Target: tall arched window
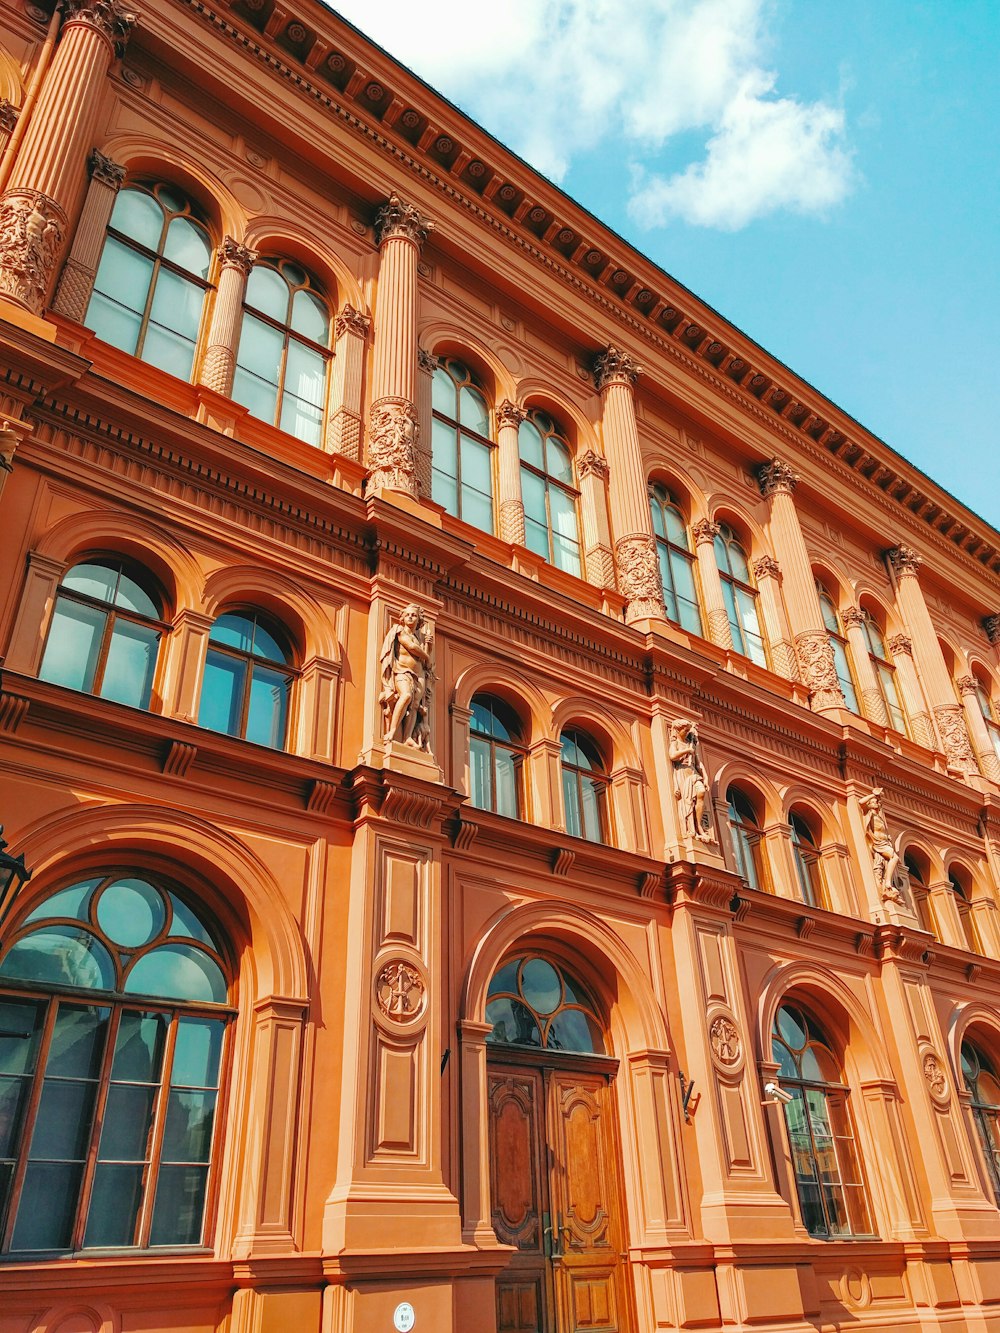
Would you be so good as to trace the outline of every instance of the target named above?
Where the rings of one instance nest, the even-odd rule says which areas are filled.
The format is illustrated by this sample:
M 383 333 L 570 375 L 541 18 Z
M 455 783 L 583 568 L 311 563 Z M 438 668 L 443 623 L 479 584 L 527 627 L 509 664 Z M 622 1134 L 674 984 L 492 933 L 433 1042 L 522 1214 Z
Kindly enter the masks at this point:
M 834 658 L 838 680 L 848 708 L 855 713 L 860 713 L 855 684 L 851 668 L 848 643 L 836 602 L 821 582 L 817 581 L 816 587 L 824 623 Z
M 607 798 L 608 782 L 600 754 L 589 737 L 574 729 L 567 729 L 561 735 L 561 767 L 566 826 L 569 834 L 596 842 L 607 842 L 609 837 Z
M 211 628 L 199 712 L 199 725 L 278 749 L 284 747 L 293 672 L 290 652 L 283 646 L 284 636 L 280 628 L 258 611 L 249 610 L 221 615 Z
M 471 803 L 478 808 L 515 818 L 522 817 L 524 752 L 519 721 L 511 708 L 502 701 L 490 695 L 480 695 L 472 700 L 470 726 L 470 755 Z
M 57 596 L 40 671 L 41 679 L 140 708 L 148 709 L 163 625 L 161 603 L 148 575 L 118 559 L 99 558 L 76 565 L 64 575 Z
M 232 396 L 260 418 L 313 445 L 321 445 L 329 364 L 330 318 L 327 304 L 307 270 L 287 259 L 270 258 L 257 261 L 248 277 Z
M 521 422 L 518 435 L 521 464 L 521 489 L 525 515 L 526 545 L 532 550 L 560 568 L 578 576 L 582 573 L 581 549 L 577 509 L 578 492 L 575 486 L 572 455 L 569 445 L 554 422 L 543 412 L 534 410 Z
M 927 885 L 927 872 L 914 853 L 908 851 L 903 858 L 908 877 L 910 893 L 913 900 L 915 912 L 922 929 L 934 935 L 935 931 L 930 907 L 929 892 Z
M 486 1041 L 495 1045 L 515 1045 L 586 1054 L 605 1054 L 603 1029 L 595 1005 L 587 990 L 557 963 L 535 955 L 514 957 L 500 967 L 489 985 L 486 1020 L 494 1026 Z
M 212 259 L 212 248 L 208 231 L 185 196 L 170 184 L 130 185 L 118 193 L 85 322 L 105 341 L 183 379 L 190 379 Z
M 726 523 L 719 523 L 714 548 L 734 649 L 764 668 L 768 665 L 767 658 L 757 610 L 757 593 L 752 581 L 745 549 L 732 529 Z
M 764 892 L 766 884 L 759 822 L 753 804 L 743 791 L 736 787 L 729 787 L 727 794 L 729 826 L 737 872 L 747 883 L 750 888 Z
M 976 697 L 979 707 L 985 721 L 995 753 L 1000 759 L 1000 710 L 988 684 L 978 672 L 973 675 Z
M 818 842 L 805 817 L 793 811 L 789 816 L 790 838 L 796 869 L 799 891 L 803 901 L 810 906 L 823 907 L 827 905 Z
M 895 677 L 895 670 L 887 649 L 881 628 L 870 611 L 862 608 L 862 628 L 869 651 L 869 656 L 889 719 L 890 728 L 908 735 L 906 719 L 900 700 Z
M 95 875 L 52 894 L 10 932 L 0 955 L 0 1249 L 12 1256 L 46 1255 L 96 1248 L 196 1246 L 205 1242 L 206 1207 L 214 1146 L 228 1009 L 229 971 L 216 930 L 170 886 L 126 872 Z
M 682 510 L 674 497 L 663 485 L 656 483 L 649 486 L 650 506 L 667 617 L 690 632 L 700 636 L 704 633 L 697 591 L 693 556 L 691 552 L 687 526 Z
M 953 867 L 948 870 L 948 880 L 953 896 L 965 947 L 972 952 L 981 952 L 972 913 L 971 893 L 972 889 L 971 877 L 957 868 Z
M 992 1061 L 977 1047 L 967 1040 L 961 1046 L 961 1065 L 963 1078 L 971 1098 L 970 1107 L 995 1200 L 1000 1207 L 1000 1083 Z
M 824 1033 L 811 1017 L 797 1007 L 787 1003 L 778 1008 L 772 1038 L 773 1060 L 780 1065 L 779 1084 L 792 1098 L 783 1108 L 804 1226 L 812 1236 L 824 1237 L 873 1235 L 866 1192 L 845 1083 L 838 1062 Z
M 493 445 L 490 435 L 490 410 L 480 385 L 467 367 L 457 360 L 446 358 L 434 373 L 432 384 L 433 421 L 432 428 L 432 498 L 451 514 L 488 532 L 494 531 L 493 496 Z

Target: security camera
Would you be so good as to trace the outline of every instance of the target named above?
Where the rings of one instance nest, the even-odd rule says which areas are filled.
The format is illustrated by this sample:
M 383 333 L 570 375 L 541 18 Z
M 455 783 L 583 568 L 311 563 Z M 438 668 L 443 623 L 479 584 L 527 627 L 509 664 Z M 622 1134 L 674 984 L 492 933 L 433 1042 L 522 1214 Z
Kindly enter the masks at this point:
M 775 1103 L 786 1104 L 791 1103 L 794 1099 L 793 1094 L 783 1089 L 777 1084 L 773 1082 L 768 1082 L 764 1084 L 765 1100 L 766 1103 Z

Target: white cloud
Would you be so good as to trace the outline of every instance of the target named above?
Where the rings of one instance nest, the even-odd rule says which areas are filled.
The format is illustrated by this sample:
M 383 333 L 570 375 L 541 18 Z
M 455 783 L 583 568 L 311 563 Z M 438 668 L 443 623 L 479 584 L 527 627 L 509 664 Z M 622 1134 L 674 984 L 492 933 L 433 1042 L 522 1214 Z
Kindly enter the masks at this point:
M 628 210 L 640 225 L 654 228 L 678 218 L 695 225 L 734 230 L 778 209 L 819 214 L 847 196 L 853 175 L 842 110 L 827 101 L 806 102 L 777 94 L 778 75 L 766 68 L 768 0 L 571 0 L 508 0 L 479 25 L 468 0 L 436 0 L 432 9 L 404 0 L 342 0 L 334 6 L 404 63 L 451 98 L 544 173 L 560 181 L 573 161 L 590 154 L 613 153 L 634 165 Z M 680 171 L 664 172 L 661 153 L 681 135 L 703 144 L 699 155 Z

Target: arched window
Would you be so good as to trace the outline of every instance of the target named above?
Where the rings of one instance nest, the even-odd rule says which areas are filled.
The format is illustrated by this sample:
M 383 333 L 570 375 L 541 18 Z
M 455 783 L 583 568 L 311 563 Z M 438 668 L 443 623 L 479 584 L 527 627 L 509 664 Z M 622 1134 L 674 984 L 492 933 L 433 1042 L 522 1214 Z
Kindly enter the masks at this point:
M 989 686 L 977 672 L 974 676 L 976 698 L 981 712 L 985 721 L 995 753 L 1000 759 L 1000 711 Z
M 595 1005 L 587 990 L 556 963 L 536 955 L 515 957 L 502 965 L 490 983 L 485 1019 L 494 1026 L 487 1040 L 490 1044 L 525 1046 L 553 1051 L 605 1054 L 603 1030 Z
M 965 947 L 972 952 L 980 952 L 975 925 L 972 914 L 971 893 L 971 879 L 955 867 L 948 870 L 948 880 L 953 896 Z
M 834 599 L 821 582 L 817 581 L 816 586 L 824 624 L 827 631 L 829 642 L 833 652 L 838 680 L 848 708 L 857 715 L 860 711 L 853 674 L 851 670 L 849 648 L 837 604 Z
M 1000 1083 L 993 1064 L 978 1047 L 967 1041 L 961 1046 L 961 1065 L 963 1078 L 971 1098 L 970 1107 L 996 1202 L 1000 1207 Z
M 284 648 L 282 631 L 268 618 L 253 610 L 220 615 L 211 628 L 199 712 L 199 725 L 278 749 L 285 745 L 292 672 L 289 652 Z
M 575 486 L 571 449 L 555 424 L 544 412 L 534 410 L 521 422 L 518 435 L 521 464 L 521 489 L 525 515 L 526 546 L 560 568 L 578 576 L 582 573 L 581 551 L 577 507 L 578 492 Z
M 474 698 L 471 705 L 470 733 L 470 769 L 471 785 L 470 800 L 474 806 L 513 818 L 520 818 L 522 814 L 524 748 L 520 738 L 520 724 L 513 710 L 499 699 L 485 694 Z
M 432 428 L 432 498 L 451 514 L 490 533 L 494 530 L 493 497 L 493 444 L 490 438 L 490 411 L 480 385 L 467 367 L 459 361 L 447 358 L 434 373 L 432 384 L 433 423 Z
M 888 716 L 890 728 L 907 735 L 908 729 L 904 712 L 901 705 L 895 677 L 895 670 L 886 647 L 882 631 L 874 617 L 867 609 L 862 609 L 862 628 L 868 648 L 870 659 Z
M 743 791 L 736 787 L 730 787 L 727 794 L 729 826 L 737 872 L 747 883 L 750 888 L 764 892 L 766 882 L 761 841 L 761 831 L 753 804 Z
M 330 318 L 327 304 L 307 270 L 287 259 L 268 258 L 257 261 L 248 277 L 232 396 L 256 416 L 313 445 L 321 445 L 329 364 Z
M 667 617 L 690 632 L 700 636 L 704 633 L 697 591 L 693 557 L 691 553 L 687 525 L 680 506 L 672 494 L 661 484 L 652 484 L 649 488 L 649 499 Z
M 789 815 L 790 838 L 796 869 L 800 895 L 806 904 L 816 907 L 826 906 L 826 899 L 820 854 L 816 839 L 807 821 L 799 813 L 793 812 Z
M 719 523 L 714 548 L 734 649 L 762 667 L 766 667 L 768 663 L 757 611 L 757 593 L 752 583 L 746 551 L 732 529 L 726 523 Z
M 134 874 L 98 874 L 55 892 L 31 912 L 7 938 L 0 960 L 0 1246 L 12 1256 L 115 1247 L 171 1247 L 203 1244 L 225 1037 L 229 980 L 222 945 L 213 927 L 172 888 Z
M 931 911 L 925 870 L 913 853 L 907 852 L 903 859 L 909 881 L 909 887 L 916 914 L 922 929 L 930 933 L 935 934 Z
M 100 558 L 76 565 L 65 574 L 59 588 L 40 672 L 41 679 L 139 708 L 148 709 L 163 625 L 161 603 L 146 572 L 132 569 L 121 560 Z
M 188 200 L 171 185 L 130 185 L 119 192 L 110 220 L 107 236 L 85 322 L 105 341 L 183 379 L 190 379 L 212 259 L 210 236 Z
M 561 735 L 561 759 L 563 792 L 567 833 L 596 842 L 608 842 L 607 779 L 599 752 L 587 736 L 574 729 L 567 729 Z
M 811 1235 L 820 1237 L 869 1236 L 873 1234 L 865 1187 L 848 1100 L 849 1095 L 838 1062 L 825 1035 L 812 1018 L 791 1004 L 782 1004 L 777 1013 L 772 1038 L 773 1060 L 780 1065 L 779 1084 L 793 1099 L 783 1107 L 804 1226 Z

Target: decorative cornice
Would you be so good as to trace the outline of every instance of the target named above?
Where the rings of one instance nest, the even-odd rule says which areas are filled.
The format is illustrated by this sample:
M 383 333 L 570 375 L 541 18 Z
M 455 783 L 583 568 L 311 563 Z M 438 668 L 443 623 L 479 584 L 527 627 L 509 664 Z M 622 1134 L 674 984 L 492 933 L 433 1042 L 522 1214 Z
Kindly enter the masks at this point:
M 96 30 L 111 43 L 117 56 L 121 58 L 124 54 L 132 28 L 138 20 L 138 15 L 125 7 L 120 0 L 65 0 L 63 29 L 72 24 L 83 24 Z
M 581 479 L 592 475 L 603 481 L 607 481 L 610 475 L 610 468 L 606 459 L 591 448 L 577 458 L 577 469 L 578 475 Z
M 754 470 L 762 496 L 768 498 L 777 493 L 791 494 L 800 480 L 799 476 L 790 465 L 777 458 L 773 458 L 757 466 Z
M 901 544 L 886 551 L 886 556 L 897 578 L 905 576 L 917 576 L 923 562 L 921 556 L 911 548 Z
M 349 304 L 345 304 L 337 315 L 335 322 L 335 336 L 338 340 L 348 333 L 352 334 L 364 340 L 369 336 L 372 320 Z
M 526 411 L 510 400 L 505 398 L 496 409 L 498 428 L 509 427 L 517 428 L 526 417 Z
M 217 257 L 222 268 L 234 268 L 239 270 L 244 277 L 248 277 L 258 256 L 258 252 L 237 242 L 233 237 L 226 235 L 217 250 Z
M 405 203 L 397 193 L 393 192 L 386 203 L 377 211 L 374 224 L 377 244 L 381 247 L 387 240 L 397 238 L 405 239 L 416 245 L 418 249 L 422 246 L 434 224 L 422 216 L 414 205 Z
M 120 188 L 125 177 L 126 168 L 114 161 L 94 147 L 88 159 L 88 168 L 91 179 L 107 186 L 117 192 Z
M 719 534 L 719 526 L 707 518 L 703 518 L 692 525 L 691 531 L 697 545 L 704 544 L 711 544 Z
M 614 384 L 622 384 L 632 388 L 644 370 L 635 358 L 612 345 L 608 345 L 606 349 L 596 356 L 593 363 L 593 374 L 599 392 Z

